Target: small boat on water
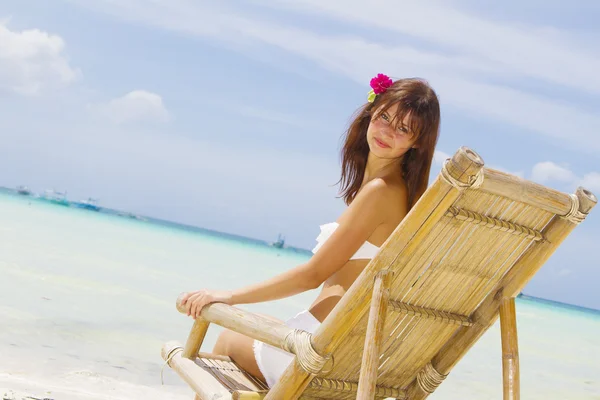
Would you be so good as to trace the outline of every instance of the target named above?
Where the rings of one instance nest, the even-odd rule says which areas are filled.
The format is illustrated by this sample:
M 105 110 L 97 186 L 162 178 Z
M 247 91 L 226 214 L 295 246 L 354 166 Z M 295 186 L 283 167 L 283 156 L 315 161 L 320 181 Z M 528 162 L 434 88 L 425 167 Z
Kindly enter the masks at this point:
M 122 211 L 117 213 L 118 216 L 127 218 L 134 219 L 141 221 L 147 221 L 147 219 L 146 218 L 131 212 L 126 212 Z
M 285 238 L 280 234 L 279 233 L 277 241 L 271 243 L 271 246 L 277 248 L 283 248 L 285 245 Z
M 21 185 L 16 188 L 17 193 L 21 195 L 31 195 L 32 192 L 31 191 L 27 186 Z
M 63 192 L 52 190 L 45 190 L 44 194 L 41 197 L 41 199 L 50 202 L 54 204 L 66 206 L 70 206 L 70 202 L 67 199 L 67 191 Z
M 98 200 L 93 198 L 88 198 L 87 200 L 83 200 L 78 202 L 73 202 L 74 205 L 80 208 L 82 208 L 94 211 L 99 211 L 102 209 L 101 208 L 98 204 Z

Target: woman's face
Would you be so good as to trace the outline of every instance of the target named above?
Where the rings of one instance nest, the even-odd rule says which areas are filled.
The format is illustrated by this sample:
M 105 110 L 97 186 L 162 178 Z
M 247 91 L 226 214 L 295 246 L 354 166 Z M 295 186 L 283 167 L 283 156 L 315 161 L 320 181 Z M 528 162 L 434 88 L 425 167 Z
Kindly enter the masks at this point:
M 376 156 L 380 158 L 392 159 L 399 158 L 414 146 L 415 138 L 416 135 L 410 131 L 409 124 L 409 114 L 405 118 L 403 122 L 395 121 L 392 125 L 392 118 L 397 112 L 398 104 L 393 104 L 386 111 L 379 113 L 379 109 L 375 114 L 377 117 L 371 119 L 367 132 L 367 141 L 371 152 Z

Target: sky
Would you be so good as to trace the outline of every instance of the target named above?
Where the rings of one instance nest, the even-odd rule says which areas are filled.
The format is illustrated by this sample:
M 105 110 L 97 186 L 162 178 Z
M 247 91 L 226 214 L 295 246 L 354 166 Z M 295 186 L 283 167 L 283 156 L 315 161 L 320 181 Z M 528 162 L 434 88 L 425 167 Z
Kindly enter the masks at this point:
M 600 47 L 600 3 L 593 1 L 534 0 L 491 3 L 472 0 L 425 1 L 371 0 L 296 0 L 204 1 L 188 0 L 2 0 L 0 10 L 0 186 L 27 185 L 37 192 L 46 189 L 66 190 L 73 201 L 94 196 L 104 206 L 265 240 L 273 240 L 282 232 L 290 245 L 312 249 L 321 224 L 335 220 L 345 208 L 338 194 L 340 141 L 351 116 L 366 101 L 370 78 L 380 72 L 395 78 L 418 76 L 427 79 L 439 95 L 442 109 L 441 133 L 431 179 L 440 172 L 441 162 L 463 145 L 478 151 L 488 165 L 572 194 L 579 185 L 600 194 Z M 579 226 L 527 287 L 527 294 L 600 309 L 598 245 L 600 241 L 600 209 Z

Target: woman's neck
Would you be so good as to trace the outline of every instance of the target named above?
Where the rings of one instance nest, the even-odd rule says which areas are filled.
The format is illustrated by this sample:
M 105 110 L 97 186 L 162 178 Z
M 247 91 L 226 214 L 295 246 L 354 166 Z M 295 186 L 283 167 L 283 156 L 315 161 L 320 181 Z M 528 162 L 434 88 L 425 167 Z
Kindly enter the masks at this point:
M 395 159 L 388 159 L 377 157 L 371 152 L 369 152 L 366 166 L 363 178 L 363 185 L 376 178 L 396 177 L 401 178 L 401 167 L 403 156 Z

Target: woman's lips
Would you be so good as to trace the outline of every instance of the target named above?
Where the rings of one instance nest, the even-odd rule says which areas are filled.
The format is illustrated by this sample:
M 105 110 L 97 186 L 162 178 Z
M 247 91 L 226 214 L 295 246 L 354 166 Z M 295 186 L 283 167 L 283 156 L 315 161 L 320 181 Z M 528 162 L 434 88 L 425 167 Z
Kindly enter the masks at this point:
M 374 138 L 374 140 L 379 147 L 385 148 L 389 148 L 392 146 L 390 146 L 376 138 Z

